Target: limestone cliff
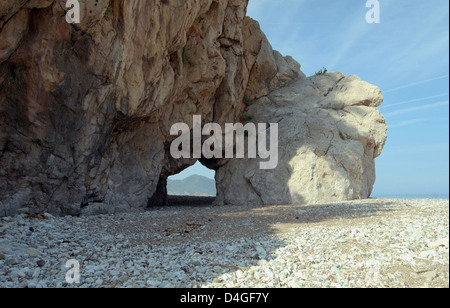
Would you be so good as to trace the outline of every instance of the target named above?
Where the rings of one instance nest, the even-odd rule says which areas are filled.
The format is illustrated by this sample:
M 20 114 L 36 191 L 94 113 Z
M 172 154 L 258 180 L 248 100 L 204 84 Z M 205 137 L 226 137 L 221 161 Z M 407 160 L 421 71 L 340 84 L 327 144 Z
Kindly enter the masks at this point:
M 342 182 L 343 190 L 356 192 L 335 196 L 339 198 L 368 197 L 374 179 L 373 158 L 381 152 L 385 137 L 385 127 L 381 116 L 364 119 L 381 136 L 375 139 L 374 132 L 360 131 L 361 126 L 339 121 L 335 118 L 349 111 L 349 117 L 364 118 L 358 108 L 368 107 L 367 114 L 374 114 L 382 99 L 380 93 L 373 89 L 371 94 L 359 94 L 359 83 L 344 82 L 346 96 L 341 95 L 340 74 L 307 80 L 300 70 L 300 65 L 289 57 L 283 57 L 272 48 L 256 22 L 246 16 L 247 0 L 109 0 L 81 1 L 81 23 L 70 25 L 65 21 L 65 0 L 2 0 L 0 7 L 0 215 L 13 215 L 19 210 L 69 215 L 139 210 L 166 203 L 166 178 L 195 163 L 196 159 L 174 160 L 168 152 L 174 137 L 169 135 L 171 124 L 179 122 L 192 124 L 192 115 L 201 115 L 204 123 L 215 122 L 220 124 L 238 122 L 247 107 L 244 101 L 249 98 L 262 104 L 277 103 L 278 93 L 286 87 L 294 97 L 293 81 L 303 91 L 289 102 L 298 105 L 311 96 L 325 98 L 307 101 L 321 110 L 338 110 L 322 118 L 325 123 L 333 117 L 336 128 L 328 128 L 323 138 L 338 142 L 339 129 L 359 150 L 350 153 L 364 160 L 364 167 L 351 169 L 351 173 L 368 172 L 366 176 L 355 174 L 350 182 Z M 253 202 L 254 197 L 244 200 L 228 197 L 233 194 L 232 184 L 249 178 L 246 174 L 225 180 L 224 174 L 234 171 L 238 162 L 201 160 L 205 165 L 218 170 L 219 202 Z M 289 151 L 322 141 L 321 133 L 307 139 L 297 138 Z M 272 121 L 275 116 L 268 106 L 260 109 L 254 104 L 256 120 Z M 307 183 L 311 179 L 289 173 L 277 185 L 285 185 L 292 179 Z M 317 161 L 308 160 L 302 168 L 321 168 Z M 367 187 L 363 190 L 353 189 L 353 181 L 363 181 Z M 326 186 L 338 184 L 325 181 L 320 194 L 326 194 Z M 327 152 L 318 145 L 318 156 L 326 156 Z M 298 202 L 302 200 L 282 197 L 280 201 Z M 248 190 L 258 186 L 257 181 L 249 182 Z M 346 173 L 345 163 L 343 169 L 328 171 Z M 374 156 L 365 141 L 372 143 Z M 277 201 L 262 198 L 262 203 Z M 301 128 L 288 133 L 302 133 Z M 296 116 L 303 111 L 295 107 Z M 313 182 L 319 185 L 320 177 Z

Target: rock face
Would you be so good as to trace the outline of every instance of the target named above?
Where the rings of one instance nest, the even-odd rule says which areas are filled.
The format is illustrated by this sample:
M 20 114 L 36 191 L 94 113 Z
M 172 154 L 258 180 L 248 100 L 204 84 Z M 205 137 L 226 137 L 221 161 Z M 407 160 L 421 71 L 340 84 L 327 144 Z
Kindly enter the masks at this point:
M 375 180 L 375 172 L 374 159 L 380 155 L 386 140 L 386 123 L 376 108 L 383 100 L 380 90 L 376 87 L 361 81 L 355 76 L 345 76 L 339 73 L 299 79 L 287 86 L 272 92 L 256 101 L 247 111 L 255 117 L 252 121 L 258 123 L 265 122 L 278 123 L 279 145 L 279 164 L 274 170 L 260 170 L 258 159 L 234 159 L 226 162 L 224 167 L 217 171 L 216 178 L 218 193 L 216 203 L 235 204 L 249 203 L 265 205 L 274 204 L 293 204 L 315 203 L 366 198 L 370 196 Z
M 218 203 L 279 202 L 319 201 L 328 198 L 357 198 L 369 195 L 374 179 L 373 159 L 380 154 L 385 138 L 385 124 L 375 107 L 382 101 L 379 90 L 356 79 L 336 74 L 306 79 L 297 62 L 274 51 L 256 22 L 246 16 L 247 0 L 167 0 L 155 1 L 133 0 L 111 0 L 81 1 L 81 23 L 70 25 L 65 21 L 65 0 L 2 0 L 0 7 L 0 216 L 13 215 L 18 211 L 47 212 L 58 215 L 94 214 L 138 210 L 167 203 L 167 177 L 195 164 L 196 159 L 173 160 L 168 150 L 175 136 L 169 136 L 172 124 L 182 122 L 192 126 L 192 115 L 201 115 L 204 123 L 214 122 L 219 124 L 239 122 L 246 108 L 245 98 L 255 99 L 256 104 L 247 111 L 255 114 L 255 119 L 267 122 L 285 119 L 280 124 L 280 166 L 267 177 L 255 168 L 253 176 L 248 173 L 255 162 L 244 160 L 200 160 L 206 165 L 217 170 Z M 273 197 L 264 197 L 260 190 L 273 187 Z M 313 116 L 321 122 L 311 123 Z M 343 135 L 345 140 L 339 139 L 339 129 Z M 242 196 L 232 196 L 245 190 Z M 308 198 L 304 192 L 311 189 Z M 276 188 L 271 184 L 278 179 Z

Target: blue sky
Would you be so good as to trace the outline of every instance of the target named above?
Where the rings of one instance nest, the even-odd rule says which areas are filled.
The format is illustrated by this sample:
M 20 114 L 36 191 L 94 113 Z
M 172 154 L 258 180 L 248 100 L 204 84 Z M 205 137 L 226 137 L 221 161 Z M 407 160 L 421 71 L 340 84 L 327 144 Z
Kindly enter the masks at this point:
M 283 54 L 293 56 L 302 66 L 303 72 L 309 76 L 325 67 L 330 71 L 338 71 L 348 75 L 354 74 L 367 81 L 380 87 L 386 100 L 380 108 L 389 126 L 388 141 L 381 157 L 376 160 L 377 178 L 373 196 L 431 194 L 448 194 L 449 189 L 449 0 L 380 0 L 380 24 L 368 24 L 365 19 L 368 9 L 365 0 L 250 0 L 248 15 L 257 20 L 274 48 Z M 213 172 L 197 165 L 174 177 L 183 178 L 192 174 L 200 174 L 210 177 L 215 176 Z

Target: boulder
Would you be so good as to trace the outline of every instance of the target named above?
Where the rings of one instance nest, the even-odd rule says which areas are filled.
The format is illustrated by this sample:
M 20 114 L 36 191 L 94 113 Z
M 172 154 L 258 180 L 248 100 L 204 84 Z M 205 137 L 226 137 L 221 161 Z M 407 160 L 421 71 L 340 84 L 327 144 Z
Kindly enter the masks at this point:
M 368 198 L 371 194 L 375 180 L 375 158 L 379 156 L 386 140 L 387 127 L 384 118 L 376 108 L 384 101 L 381 92 L 377 87 L 362 81 L 357 76 L 347 76 L 337 73 L 307 77 L 302 77 L 286 86 L 278 89 L 257 100 L 245 111 L 253 116 L 252 123 L 278 123 L 278 166 L 272 170 L 260 170 L 260 159 L 229 159 L 222 163 L 216 174 L 217 191 L 216 204 L 257 204 L 261 205 L 284 204 L 307 204 Z

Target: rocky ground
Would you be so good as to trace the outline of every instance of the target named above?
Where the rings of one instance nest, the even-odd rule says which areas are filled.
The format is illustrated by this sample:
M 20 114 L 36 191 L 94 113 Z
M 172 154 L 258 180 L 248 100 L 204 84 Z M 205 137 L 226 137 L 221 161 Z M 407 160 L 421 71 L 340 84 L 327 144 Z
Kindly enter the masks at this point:
M 449 288 L 449 200 L 405 200 L 371 199 L 367 200 L 308 206 L 222 207 L 203 206 L 200 202 L 195 206 L 155 208 L 147 212 L 76 218 L 72 217 L 56 218 L 49 215 L 29 217 L 25 214 L 0 220 L 0 287 L 444 287 Z M 72 258 L 80 263 L 80 283 L 71 285 L 66 282 L 66 262 Z

